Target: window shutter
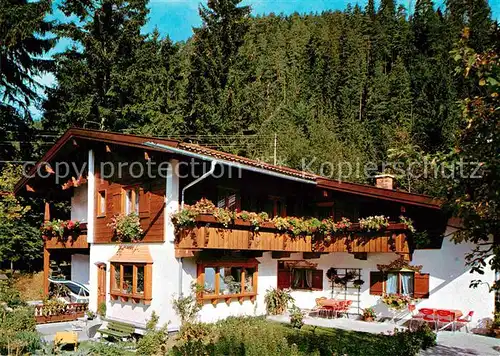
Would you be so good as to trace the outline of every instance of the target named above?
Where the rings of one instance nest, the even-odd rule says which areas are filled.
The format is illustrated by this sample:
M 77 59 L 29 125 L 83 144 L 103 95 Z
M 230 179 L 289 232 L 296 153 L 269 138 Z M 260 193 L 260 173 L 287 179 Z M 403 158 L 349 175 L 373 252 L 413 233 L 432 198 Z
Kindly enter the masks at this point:
M 313 279 L 312 284 L 312 288 L 314 289 L 323 290 L 323 270 L 313 270 L 312 275 Z
M 417 298 L 429 298 L 429 281 L 430 275 L 427 273 L 423 274 L 417 273 L 415 273 L 414 278 L 414 297 Z
M 375 271 L 371 271 L 373 272 L 370 272 L 370 295 L 382 295 L 383 291 L 383 285 L 384 281 L 383 274 L 382 272 Z
M 149 228 L 150 220 L 150 192 L 146 191 L 142 188 L 140 188 L 139 191 L 139 210 L 138 214 L 140 219 L 141 226 L 143 230 L 147 230 Z
M 291 271 L 287 270 L 280 270 L 282 271 L 278 271 L 277 285 L 278 289 L 283 289 L 290 288 L 291 286 Z
M 114 193 L 112 197 L 112 207 L 113 205 L 112 211 L 112 216 L 120 214 L 122 211 L 122 196 L 121 192 L 117 192 L 119 193 Z
M 141 219 L 144 218 L 149 218 L 150 216 L 150 191 L 145 191 L 142 187 L 139 191 L 139 216 Z

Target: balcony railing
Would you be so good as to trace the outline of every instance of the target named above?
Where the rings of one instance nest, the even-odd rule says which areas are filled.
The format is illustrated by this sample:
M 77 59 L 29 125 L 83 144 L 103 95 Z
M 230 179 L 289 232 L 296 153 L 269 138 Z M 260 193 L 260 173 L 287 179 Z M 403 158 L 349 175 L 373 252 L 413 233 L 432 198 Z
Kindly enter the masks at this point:
M 64 249 L 68 248 L 77 249 L 85 249 L 89 247 L 87 240 L 87 223 L 80 223 L 80 231 L 78 235 L 69 235 L 62 238 L 55 236 L 50 237 L 45 240 L 45 247 L 48 249 Z
M 42 304 L 35 305 L 35 315 L 36 323 L 39 324 L 68 321 L 78 320 L 76 319 L 84 316 L 88 308 L 88 304 L 84 303 L 71 303 L 66 305 L 62 308 L 58 308 L 57 310 L 53 308 L 49 308 Z
M 273 223 L 269 222 L 262 223 L 257 231 L 253 227 L 250 222 L 237 219 L 226 228 L 211 215 L 199 215 L 196 219 L 196 227 L 182 229 L 177 232 L 176 249 L 216 249 L 303 252 L 349 252 L 353 253 L 362 252 L 380 252 L 409 254 L 409 247 L 406 236 L 407 226 L 401 223 L 392 223 L 383 230 L 375 232 L 366 232 L 360 231 L 359 224 L 353 223 L 345 234 L 326 239 L 315 239 L 311 236 L 294 236 L 277 229 Z

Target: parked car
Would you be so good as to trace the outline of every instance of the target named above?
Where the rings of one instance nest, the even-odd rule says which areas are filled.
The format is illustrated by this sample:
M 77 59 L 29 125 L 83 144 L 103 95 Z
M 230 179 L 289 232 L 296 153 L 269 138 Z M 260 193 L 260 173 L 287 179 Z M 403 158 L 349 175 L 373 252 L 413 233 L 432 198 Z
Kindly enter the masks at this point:
M 63 280 L 53 279 L 49 278 L 49 281 L 60 288 L 59 292 L 57 297 L 67 303 L 89 303 L 89 289 L 84 285 L 78 282 L 70 280 Z

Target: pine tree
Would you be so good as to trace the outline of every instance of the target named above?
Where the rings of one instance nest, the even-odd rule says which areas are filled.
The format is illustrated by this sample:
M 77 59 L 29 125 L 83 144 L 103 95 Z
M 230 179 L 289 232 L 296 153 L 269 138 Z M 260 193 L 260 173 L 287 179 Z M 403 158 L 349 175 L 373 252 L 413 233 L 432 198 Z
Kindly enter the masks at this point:
M 26 0 L 3 0 L 0 4 L 0 91 L 2 98 L 0 109 L 7 105 L 27 111 L 28 106 L 39 99 L 37 90 L 41 89 L 35 77 L 50 70 L 52 62 L 50 59 L 43 59 L 42 56 L 54 46 L 54 38 L 44 38 L 52 29 L 53 23 L 45 20 L 45 15 L 51 11 L 51 0 L 42 0 L 35 2 L 30 2 Z
M 202 22 L 202 27 L 194 29 L 193 42 L 193 51 L 190 57 L 190 70 L 187 90 L 186 131 L 190 133 L 213 134 L 230 133 L 238 130 L 238 122 L 233 122 L 234 118 L 227 115 L 230 110 L 233 98 L 232 83 L 230 79 L 230 72 L 235 62 L 240 48 L 243 44 L 245 34 L 248 28 L 247 20 L 251 9 L 247 6 L 238 6 L 241 0 L 209 0 L 207 6 L 200 5 L 199 12 Z
M 457 42 L 461 35 L 464 28 L 467 27 L 470 29 L 469 40 L 469 45 L 478 52 L 482 52 L 490 49 L 493 44 L 493 22 L 491 18 L 491 10 L 487 0 L 447 0 L 446 5 L 448 21 L 450 25 L 454 38 L 454 42 Z
M 73 125 L 117 130 L 133 126 L 136 118 L 127 116 L 127 105 L 133 102 L 131 95 L 134 90 L 135 82 L 131 82 L 130 78 L 137 78 L 137 74 L 133 72 L 137 53 L 146 38 L 140 32 L 145 23 L 148 11 L 146 7 L 147 0 L 103 0 L 88 3 L 77 0 L 65 0 L 60 7 L 66 15 L 78 18 L 78 22 L 72 21 L 59 25 L 58 30 L 59 36 L 69 38 L 77 44 L 56 56 L 57 72 L 56 70 L 57 87 L 48 91 L 48 99 L 44 106 L 45 112 L 45 127 L 56 128 L 63 130 Z

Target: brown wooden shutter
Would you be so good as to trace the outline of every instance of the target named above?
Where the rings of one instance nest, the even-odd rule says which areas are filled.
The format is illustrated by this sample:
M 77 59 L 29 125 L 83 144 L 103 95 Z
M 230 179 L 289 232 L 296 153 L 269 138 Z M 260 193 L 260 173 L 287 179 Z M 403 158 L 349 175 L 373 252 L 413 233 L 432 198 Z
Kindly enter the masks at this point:
M 121 190 L 117 191 L 119 192 L 114 192 L 112 196 L 112 216 L 120 214 L 122 211 L 122 199 L 123 201 Z
M 290 288 L 291 286 L 291 271 L 287 270 L 279 270 L 278 273 L 277 283 L 278 289 L 283 289 Z
M 142 229 L 146 231 L 149 227 L 150 223 L 150 192 L 146 191 L 142 188 L 140 188 L 139 193 L 139 210 L 138 214 L 139 216 Z
M 423 274 L 417 273 L 415 273 L 414 278 L 414 297 L 417 298 L 429 298 L 429 283 L 430 275 L 427 273 Z
M 142 187 L 139 191 L 139 216 L 141 219 L 144 218 L 149 218 L 150 216 L 150 191 L 145 191 Z
M 373 272 L 370 272 L 370 295 L 382 295 L 383 293 L 383 285 L 384 281 L 383 274 L 382 272 L 375 271 L 371 271 Z
M 315 289 L 319 290 L 323 290 L 323 270 L 313 270 L 312 277 L 313 278 L 312 283 L 312 288 Z

